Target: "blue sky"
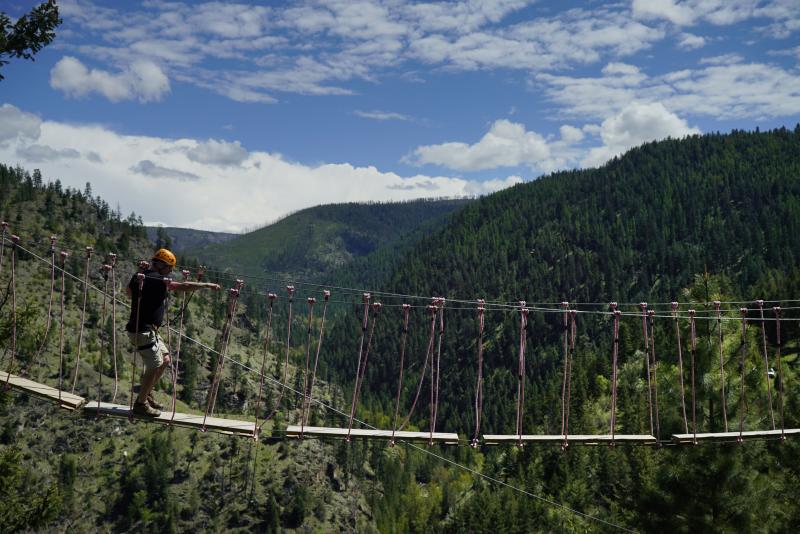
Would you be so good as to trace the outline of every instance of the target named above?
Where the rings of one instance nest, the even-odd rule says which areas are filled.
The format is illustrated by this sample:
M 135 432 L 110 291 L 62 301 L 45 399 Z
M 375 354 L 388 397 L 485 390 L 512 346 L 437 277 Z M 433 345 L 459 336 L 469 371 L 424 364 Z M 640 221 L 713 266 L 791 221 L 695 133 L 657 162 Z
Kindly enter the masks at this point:
M 0 161 L 41 169 L 45 175 L 81 189 L 88 179 L 97 194 L 152 223 L 238 231 L 317 203 L 483 194 L 557 170 L 597 166 L 629 148 L 650 140 L 716 131 L 795 126 L 800 120 L 800 5 L 797 0 L 637 0 L 617 2 L 565 2 L 497 0 L 449 2 L 345 1 L 240 4 L 203 2 L 101 2 L 60 0 L 63 22 L 55 42 L 38 54 L 35 62 L 16 60 L 2 69 L 6 79 L 0 83 Z M 13 19 L 30 9 L 36 2 L 9 0 L 3 8 Z

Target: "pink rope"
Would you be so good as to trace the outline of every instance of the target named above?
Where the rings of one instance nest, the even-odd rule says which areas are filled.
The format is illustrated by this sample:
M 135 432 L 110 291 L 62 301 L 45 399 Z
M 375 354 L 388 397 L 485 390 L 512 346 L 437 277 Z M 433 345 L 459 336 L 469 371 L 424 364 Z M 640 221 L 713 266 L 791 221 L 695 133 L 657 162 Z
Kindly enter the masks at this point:
M 409 411 L 403 423 L 399 428 L 398 431 L 402 431 L 409 422 L 414 412 L 420 396 L 422 387 L 426 374 L 428 363 L 432 355 L 436 329 L 435 330 L 436 322 L 437 306 L 429 305 L 426 307 L 431 319 L 430 334 L 427 346 L 425 358 L 422 369 L 420 372 L 420 379 L 417 387 L 416 394 Z
M 117 255 L 113 253 L 109 253 L 108 258 L 108 262 L 111 267 L 111 272 L 110 270 L 112 291 L 111 297 L 112 307 L 112 353 L 114 377 L 114 386 L 111 403 L 115 402 L 118 391 L 118 383 L 119 381 L 117 363 L 117 345 L 116 310 L 116 280 L 115 276 Z
M 306 357 L 304 374 L 303 395 L 300 421 L 301 429 L 300 438 L 302 439 L 304 433 L 305 419 L 306 402 L 308 398 L 309 374 L 310 370 L 310 359 L 312 340 L 313 328 L 313 307 L 316 302 L 315 297 L 308 297 L 307 301 L 308 307 L 307 330 Z
M 682 354 L 682 348 L 679 324 L 677 314 L 679 304 L 676 302 L 672 302 L 671 306 L 674 319 L 677 344 L 677 348 L 678 356 L 681 399 L 681 403 L 684 426 L 684 433 L 688 433 L 688 422 L 685 397 L 684 376 Z
M 655 436 L 654 425 L 653 396 L 650 355 L 650 348 L 647 319 L 647 303 L 645 302 L 640 303 L 640 308 L 642 312 L 642 324 L 644 344 L 644 351 L 646 362 L 646 366 L 648 390 L 648 402 L 650 429 L 650 434 Z
M 394 447 L 395 441 L 395 436 L 397 429 L 397 425 L 399 413 L 399 407 L 403 381 L 405 352 L 409 328 L 409 318 L 411 306 L 408 304 L 403 304 L 403 326 L 401 340 L 399 374 L 394 416 L 392 436 L 391 435 L 390 445 Z
M 235 316 L 238 298 L 243 282 L 237 280 L 234 288 L 229 289 L 228 317 L 222 333 L 221 342 L 221 348 L 209 394 L 205 413 L 201 430 L 206 431 L 207 418 L 214 413 L 215 405 L 219 387 L 222 377 L 227 350 L 232 329 L 232 324 Z
M 261 427 L 258 423 L 258 417 L 263 391 L 266 363 L 268 355 L 270 342 L 273 314 L 273 308 L 274 302 L 277 298 L 277 295 L 273 293 L 269 293 L 268 296 L 269 303 L 268 320 L 264 343 L 264 347 L 260 376 L 259 390 L 255 407 L 255 429 L 253 439 L 257 439 Z M 283 387 L 279 390 L 283 393 Z M 273 411 L 271 415 L 275 413 Z
M 518 446 L 522 447 L 522 438 L 524 411 L 525 359 L 527 324 L 527 319 L 529 311 L 524 300 L 519 302 L 520 312 L 520 337 L 519 346 L 518 369 L 517 411 L 516 424 L 516 433 L 518 437 Z
M 476 419 L 475 426 L 475 430 L 471 444 L 472 448 L 477 448 L 479 441 L 483 400 L 483 339 L 485 327 L 485 301 L 481 298 L 478 302 L 478 323 L 479 331 L 477 344 L 478 346 L 478 367 L 476 384 L 475 403 L 475 415 Z
M 15 359 L 16 349 L 17 325 L 16 294 L 16 270 L 17 248 L 19 237 L 13 234 L 11 237 L 12 242 L 11 255 L 11 299 L 12 309 L 11 307 L 12 323 L 11 350 L 9 366 L 7 372 L 7 377 L 5 387 L 9 388 L 10 377 L 12 372 Z
M 181 345 L 183 334 L 185 312 L 187 308 L 189 294 L 184 292 L 181 306 L 179 312 L 179 325 L 176 346 L 174 353 L 174 357 L 172 379 L 172 400 L 171 407 L 172 415 L 170 419 L 170 424 L 172 424 L 175 418 L 177 402 L 177 389 L 179 373 L 179 367 L 181 351 Z M 189 270 L 181 270 L 184 282 L 188 281 L 191 274 Z M 169 347 L 171 345 L 168 341 Z
M 367 364 L 378 316 L 382 305 L 378 302 L 372 303 L 373 314 L 370 328 L 370 332 L 363 358 L 363 364 L 361 368 L 360 376 L 357 376 L 351 412 L 348 429 L 348 433 L 345 439 L 348 443 L 351 439 L 352 428 L 359 399 L 362 384 L 365 376 Z
M 55 244 L 57 239 L 56 236 L 50 236 L 50 243 L 51 265 L 50 289 L 48 301 L 48 308 L 44 333 L 42 339 L 42 341 L 36 352 L 36 358 L 37 366 L 41 365 L 41 355 L 47 343 L 47 338 L 51 327 L 52 319 L 52 308 L 55 289 L 55 277 L 56 263 L 55 259 L 56 251 Z
M 567 413 L 567 404 L 568 402 L 566 397 L 570 355 L 569 350 L 569 337 L 570 333 L 569 316 L 569 303 L 565 301 L 561 303 L 563 310 L 563 353 L 564 357 L 562 386 L 561 397 L 561 433 L 564 437 L 561 450 L 565 450 L 568 446 Z
M 692 404 L 692 416 L 693 438 L 693 444 L 697 445 L 697 432 L 696 409 L 696 380 L 695 376 L 696 360 L 696 328 L 695 315 L 696 313 L 694 309 L 689 309 L 688 314 L 690 318 L 690 333 L 691 369 L 691 382 Z
M 132 351 L 132 366 L 131 383 L 129 405 L 129 420 L 133 422 L 134 389 L 134 386 L 136 382 L 136 364 L 138 352 L 137 347 L 133 344 Z M 140 312 L 143 289 L 145 279 L 145 275 L 142 271 L 136 274 L 138 289 L 138 293 L 135 323 L 135 331 L 138 335 L 140 324 Z
M 308 401 L 307 405 L 304 405 L 304 413 L 302 418 L 301 437 L 303 432 L 303 428 L 307 423 L 307 419 L 310 415 L 313 398 L 313 391 L 318 365 L 319 357 L 321 349 L 328 305 L 330 296 L 330 291 L 324 289 L 323 293 L 324 303 L 315 356 L 310 385 L 308 392 Z
M 714 304 L 717 318 L 718 334 L 718 342 L 720 366 L 721 388 L 722 414 L 723 413 L 724 426 L 725 432 L 729 431 L 727 412 L 727 405 L 725 391 L 725 376 L 723 350 L 723 335 L 721 315 L 720 307 L 722 302 L 714 300 Z
M 766 332 L 763 305 L 765 301 L 757 299 L 756 303 L 758 307 L 760 316 L 760 322 L 763 352 L 765 364 L 765 370 L 767 381 L 767 385 L 769 409 L 772 427 L 772 431 L 776 429 L 773 407 L 773 401 L 769 373 L 770 367 L 768 353 Z
M 778 389 L 779 403 L 779 411 L 781 426 L 781 439 L 785 441 L 786 438 L 785 433 L 784 408 L 783 390 L 784 388 L 784 376 L 782 372 L 781 359 L 781 327 L 780 323 L 781 315 L 781 308 L 776 306 L 773 310 L 775 316 L 776 332 L 776 356 L 778 364 L 778 373 L 779 385 Z
M 62 398 L 63 382 L 64 354 L 64 331 L 65 309 L 65 275 L 66 277 L 65 263 L 69 253 L 65 251 L 60 251 L 61 265 L 61 281 L 60 304 L 60 319 L 59 342 L 59 386 L 58 390 L 60 402 Z
M 660 425 L 659 410 L 657 380 L 657 365 L 655 349 L 654 319 L 655 313 L 654 309 L 648 311 L 650 330 L 650 346 L 651 350 L 653 381 L 653 393 L 655 416 L 656 438 L 660 438 Z
M 349 441 L 350 431 L 351 433 L 352 423 L 355 413 L 357 395 L 358 391 L 359 379 L 361 371 L 364 349 L 364 343 L 368 327 L 369 317 L 369 302 L 372 296 L 368 293 L 362 293 L 363 313 L 361 335 L 359 345 L 359 349 L 356 373 L 349 417 L 349 422 L 347 440 Z
M 100 337 L 101 343 L 101 348 L 98 360 L 98 382 L 97 405 L 98 409 L 97 416 L 99 419 L 99 411 L 102 393 L 102 379 L 104 368 L 104 362 L 105 336 L 101 335 Z M 111 265 L 104 264 L 100 270 L 104 280 L 102 308 L 101 309 L 101 328 L 105 326 L 107 309 L 108 279 L 108 273 L 111 269 Z
M 88 295 L 89 279 L 89 273 L 90 261 L 93 249 L 92 247 L 88 246 L 85 248 L 86 256 L 85 273 L 83 287 L 83 303 L 80 323 L 78 343 L 75 368 L 71 393 L 74 394 L 76 386 L 80 363 L 84 329 L 85 325 L 86 307 Z
M 438 345 L 436 358 L 435 373 L 435 381 L 432 380 L 432 384 L 434 384 L 432 401 L 432 416 L 430 428 L 429 445 L 433 445 L 433 434 L 435 433 L 438 411 L 439 390 L 440 376 L 440 368 L 442 345 L 445 332 L 444 319 L 444 312 L 445 298 L 438 298 L 436 301 L 439 308 L 439 326 Z M 431 370 L 433 371 L 434 367 L 432 364 Z
M 740 360 L 741 370 L 740 399 L 739 406 L 739 436 L 737 441 L 741 443 L 743 440 L 744 422 L 746 406 L 745 395 L 745 377 L 746 371 L 745 366 L 746 360 L 747 342 L 746 338 L 747 320 L 748 309 L 743 307 L 744 308 L 740 308 L 740 314 L 742 318 L 742 328 L 741 332 L 742 336 L 741 355 L 741 362 Z
M 610 305 L 613 315 L 613 342 L 612 365 L 612 388 L 611 411 L 611 435 L 612 437 L 611 446 L 615 446 L 616 418 L 617 394 L 617 375 L 619 344 L 619 325 L 621 313 L 617 308 L 617 302 L 612 302 Z

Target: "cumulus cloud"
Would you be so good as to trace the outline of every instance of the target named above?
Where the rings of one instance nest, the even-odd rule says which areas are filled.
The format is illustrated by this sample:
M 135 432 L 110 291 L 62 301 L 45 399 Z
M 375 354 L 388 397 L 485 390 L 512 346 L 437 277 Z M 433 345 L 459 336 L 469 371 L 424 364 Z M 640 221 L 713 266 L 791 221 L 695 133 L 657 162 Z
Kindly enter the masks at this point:
M 19 138 L 25 138 L 35 140 L 39 138 L 41 131 L 41 119 L 34 114 L 22 111 L 10 104 L 3 104 L 0 108 L 0 144 Z
M 79 60 L 70 56 L 64 56 L 52 69 L 50 75 L 50 86 L 72 97 L 83 97 L 93 93 L 98 93 L 113 102 L 136 99 L 142 102 L 157 101 L 170 91 L 169 80 L 160 67 L 150 60 L 136 60 L 126 69 L 118 73 L 112 73 L 99 69 L 89 69 Z
M 45 145 L 35 144 L 17 148 L 16 153 L 18 157 L 30 162 L 37 163 L 67 159 L 72 159 L 80 157 L 80 153 L 76 150 L 71 148 L 56 149 Z
M 633 0 L 632 7 L 634 16 L 643 19 L 665 19 L 677 25 L 683 26 L 692 24 L 695 20 L 697 12 L 685 3 L 677 3 L 672 0 Z
M 488 132 L 476 143 L 452 142 L 417 147 L 413 152 L 404 158 L 407 163 L 415 165 L 431 164 L 457 170 L 470 172 L 496 168 L 525 166 L 543 172 L 555 170 L 573 162 L 577 154 L 576 144 L 583 140 L 584 134 L 580 129 L 570 125 L 563 125 L 559 130 L 561 139 L 547 138 L 536 132 L 526 130 L 524 125 L 500 118 L 491 125 Z
M 37 163 L 28 158 L 33 144 L 49 147 L 59 154 L 83 154 L 69 160 L 69 166 L 61 160 L 47 160 L 37 164 L 46 178 L 59 178 L 65 186 L 83 188 L 89 180 L 95 192 L 113 205 L 119 203 L 124 212 L 134 211 L 148 222 L 161 222 L 171 225 L 223 231 L 239 231 L 306 207 L 330 202 L 405 200 L 430 196 L 459 196 L 485 194 L 521 181 L 519 177 L 513 176 L 486 181 L 431 175 L 402 176 L 370 166 L 360 167 L 345 163 L 310 165 L 287 161 L 277 154 L 260 151 L 247 152 L 246 165 L 220 165 L 222 155 L 207 162 L 192 160 L 187 155 L 191 149 L 208 145 L 214 140 L 174 139 L 119 134 L 105 127 L 45 121 L 40 124 L 41 133 L 35 142 L 13 131 L 5 145 L 0 145 L 0 161 L 17 161 L 24 166 Z M 213 141 L 223 154 L 232 148 L 246 149 L 235 142 Z
M 668 137 L 677 138 L 700 133 L 699 129 L 690 127 L 684 120 L 668 110 L 660 103 L 635 103 L 628 106 L 619 113 L 603 121 L 599 133 L 604 146 L 592 148 L 581 164 L 588 167 L 601 165 L 609 159 L 624 152 L 633 147 L 649 141 L 664 139 Z
M 193 161 L 199 163 L 226 166 L 234 166 L 239 165 L 247 159 L 248 153 L 241 145 L 239 141 L 229 142 L 221 140 L 210 139 L 206 141 L 197 143 L 193 148 L 188 149 L 186 153 L 188 158 Z
M 687 50 L 702 48 L 707 43 L 704 37 L 688 33 L 683 33 L 679 35 L 678 46 L 679 48 Z

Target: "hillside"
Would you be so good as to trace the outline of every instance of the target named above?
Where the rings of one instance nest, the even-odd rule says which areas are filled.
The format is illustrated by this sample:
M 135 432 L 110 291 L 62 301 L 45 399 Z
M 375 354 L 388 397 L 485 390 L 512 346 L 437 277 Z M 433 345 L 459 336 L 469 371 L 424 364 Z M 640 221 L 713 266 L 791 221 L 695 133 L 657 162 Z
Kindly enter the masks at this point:
M 184 253 L 189 250 L 196 249 L 213 244 L 223 243 L 237 237 L 237 234 L 199 230 L 187 228 L 173 227 L 162 227 L 147 227 L 147 236 L 149 240 L 157 244 L 161 243 L 177 253 Z
M 602 313 L 611 299 L 625 304 L 624 313 L 639 314 L 637 302 L 648 301 L 657 311 L 655 339 L 659 361 L 661 438 L 682 430 L 674 324 L 669 319 L 669 301 L 681 301 L 682 316 L 692 306 L 703 316 L 713 313 L 710 300 L 726 301 L 724 325 L 728 418 L 738 421 L 740 341 L 738 306 L 754 307 L 754 299 L 796 299 L 800 293 L 800 240 L 800 126 L 793 131 L 715 134 L 643 145 L 597 169 L 557 173 L 502 191 L 463 208 L 444 227 L 425 237 L 398 261 L 385 290 L 397 293 L 473 300 L 472 306 L 457 302 L 446 312 L 438 427 L 472 435 L 476 370 L 476 298 L 554 308 L 563 300 L 586 303 L 578 317 L 578 340 L 572 379 L 571 415 L 574 432 L 609 432 L 611 321 Z M 780 532 L 800 520 L 796 500 L 797 442 L 780 443 L 748 443 L 740 448 L 718 445 L 648 451 L 640 449 L 572 448 L 566 456 L 545 447 L 490 452 L 486 461 L 504 481 L 631 528 L 647 531 L 745 531 Z M 527 432 L 557 434 L 560 428 L 562 314 L 533 311 L 529 317 L 524 427 Z M 519 312 L 491 305 L 486 318 L 484 432 L 514 433 Z M 438 516 L 449 531 L 523 531 L 535 519 L 540 530 L 583 529 L 585 524 L 566 523 L 560 514 L 545 522 L 525 495 L 481 484 L 455 511 L 443 505 Z M 649 433 L 641 319 L 634 317 L 621 320 L 619 431 Z M 367 372 L 363 394 L 372 413 L 391 413 L 393 402 L 385 387 L 397 381 L 400 313 L 389 308 L 375 334 L 380 341 Z M 719 357 L 714 322 L 699 320 L 701 339 L 697 351 L 697 416 L 700 429 L 721 430 Z M 747 339 L 747 427 L 769 428 L 766 375 L 757 328 L 751 325 Z M 797 313 L 791 301 L 784 306 L 783 341 L 787 427 L 800 425 Z M 427 338 L 421 311 L 412 316 L 417 333 L 408 344 L 415 359 L 405 382 L 416 385 Z M 351 349 L 334 353 L 328 361 L 337 383 L 352 381 L 353 353 Z M 356 335 L 355 319 L 349 318 L 350 331 L 329 340 L 337 348 Z M 775 326 L 768 322 L 766 343 L 774 363 Z M 399 519 L 404 510 L 388 506 L 385 525 Z M 688 319 L 680 320 L 683 343 L 690 338 Z M 406 387 L 402 405 L 411 405 L 415 389 Z M 422 418 L 426 418 L 428 386 L 423 386 Z
M 441 224 L 452 213 L 469 204 L 471 200 L 419 200 L 399 203 L 353 203 L 324 205 L 302 210 L 286 217 L 277 222 L 222 243 L 200 247 L 187 247 L 187 252 L 209 265 L 224 268 L 231 272 L 256 277 L 268 273 L 272 276 L 281 276 L 299 280 L 313 281 L 324 280 L 330 283 L 332 273 L 347 269 L 355 260 L 396 248 L 404 243 L 412 242 L 429 229 Z

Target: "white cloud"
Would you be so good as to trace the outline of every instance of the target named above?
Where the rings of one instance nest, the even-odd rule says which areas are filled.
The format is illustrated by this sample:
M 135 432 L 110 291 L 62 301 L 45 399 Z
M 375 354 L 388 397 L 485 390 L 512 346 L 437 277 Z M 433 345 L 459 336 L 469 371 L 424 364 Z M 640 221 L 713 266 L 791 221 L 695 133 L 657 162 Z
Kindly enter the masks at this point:
M 633 0 L 632 7 L 634 16 L 644 19 L 665 19 L 677 25 L 689 25 L 693 23 L 697 15 L 693 9 L 684 2 L 677 3 L 672 0 Z
M 514 176 L 487 181 L 471 181 L 455 177 L 419 175 L 404 177 L 372 167 L 357 167 L 344 162 L 312 166 L 286 161 L 279 155 L 261 151 L 248 152 L 241 165 L 219 165 L 221 161 L 236 161 L 239 156 L 225 159 L 228 150 L 235 154 L 239 145 L 235 142 L 122 135 L 103 127 L 45 121 L 40 124 L 41 133 L 35 143 L 17 133 L 31 129 L 24 122 L 7 136 L 8 142 L 0 148 L 0 161 L 19 163 L 24 166 L 38 165 L 45 177 L 59 178 L 65 186 L 83 188 L 87 181 L 92 182 L 93 190 L 112 205 L 119 203 L 125 212 L 134 211 L 148 221 L 159 221 L 172 225 L 223 231 L 239 231 L 303 208 L 324 203 L 353 201 L 398 200 L 435 196 L 460 196 L 487 193 L 519 182 L 521 178 Z M 70 159 L 68 164 L 55 160 L 36 162 L 27 157 L 33 144 L 49 147 L 57 153 L 88 155 Z M 192 160 L 187 155 L 191 149 L 213 144 L 221 153 L 206 162 Z M 8 113 L 8 108 L 3 106 L 0 113 Z
M 194 147 L 189 149 L 186 153 L 189 159 L 199 163 L 226 166 L 236 166 L 241 164 L 247 159 L 248 155 L 247 151 L 242 147 L 239 141 L 229 142 L 223 140 L 219 141 L 212 139 L 199 143 Z
M 583 140 L 583 133 L 579 129 L 566 124 L 560 128 L 561 140 L 548 140 L 536 132 L 526 130 L 524 125 L 503 119 L 499 119 L 492 124 L 488 132 L 477 142 L 471 145 L 463 142 L 451 142 L 417 147 L 410 155 L 404 158 L 406 162 L 416 165 L 432 164 L 462 171 L 476 171 L 506 167 L 526 166 L 541 171 L 551 171 L 569 164 L 575 157 L 576 153 L 573 145 Z
M 737 54 L 705 59 L 708 66 L 672 72 L 656 77 L 648 77 L 635 67 L 610 64 L 599 77 L 576 78 L 566 76 L 538 75 L 535 79 L 543 85 L 547 97 L 560 106 L 564 115 L 603 120 L 611 113 L 618 113 L 632 102 L 651 103 L 659 102 L 674 113 L 704 115 L 719 119 L 776 117 L 796 115 L 800 110 L 800 75 L 775 65 L 756 63 L 743 63 Z
M 677 138 L 700 133 L 699 129 L 689 127 L 685 121 L 669 111 L 660 103 L 635 103 L 628 106 L 619 113 L 603 121 L 599 132 L 604 146 L 592 148 L 582 162 L 582 166 L 597 166 L 633 147 L 649 141 L 664 139 L 668 137 Z
M 408 121 L 413 120 L 410 116 L 399 113 L 376 110 L 367 111 L 357 110 L 352 113 L 358 116 L 364 118 L 381 121 L 391 120 Z
M 0 108 L 0 145 L 10 140 L 21 138 L 25 138 L 35 140 L 39 138 L 41 131 L 41 119 L 34 114 L 22 111 L 10 104 L 3 104 Z
M 678 48 L 689 50 L 694 49 L 701 48 L 706 45 L 706 41 L 703 37 L 688 33 L 683 33 L 679 35 Z
M 136 99 L 142 102 L 155 101 L 160 100 L 170 89 L 169 80 L 159 66 L 148 60 L 139 60 L 132 63 L 127 69 L 116 74 L 99 69 L 89 69 L 79 60 L 70 56 L 65 56 L 51 69 L 50 86 L 61 91 L 72 97 L 82 97 L 94 93 L 98 93 L 113 102 Z

